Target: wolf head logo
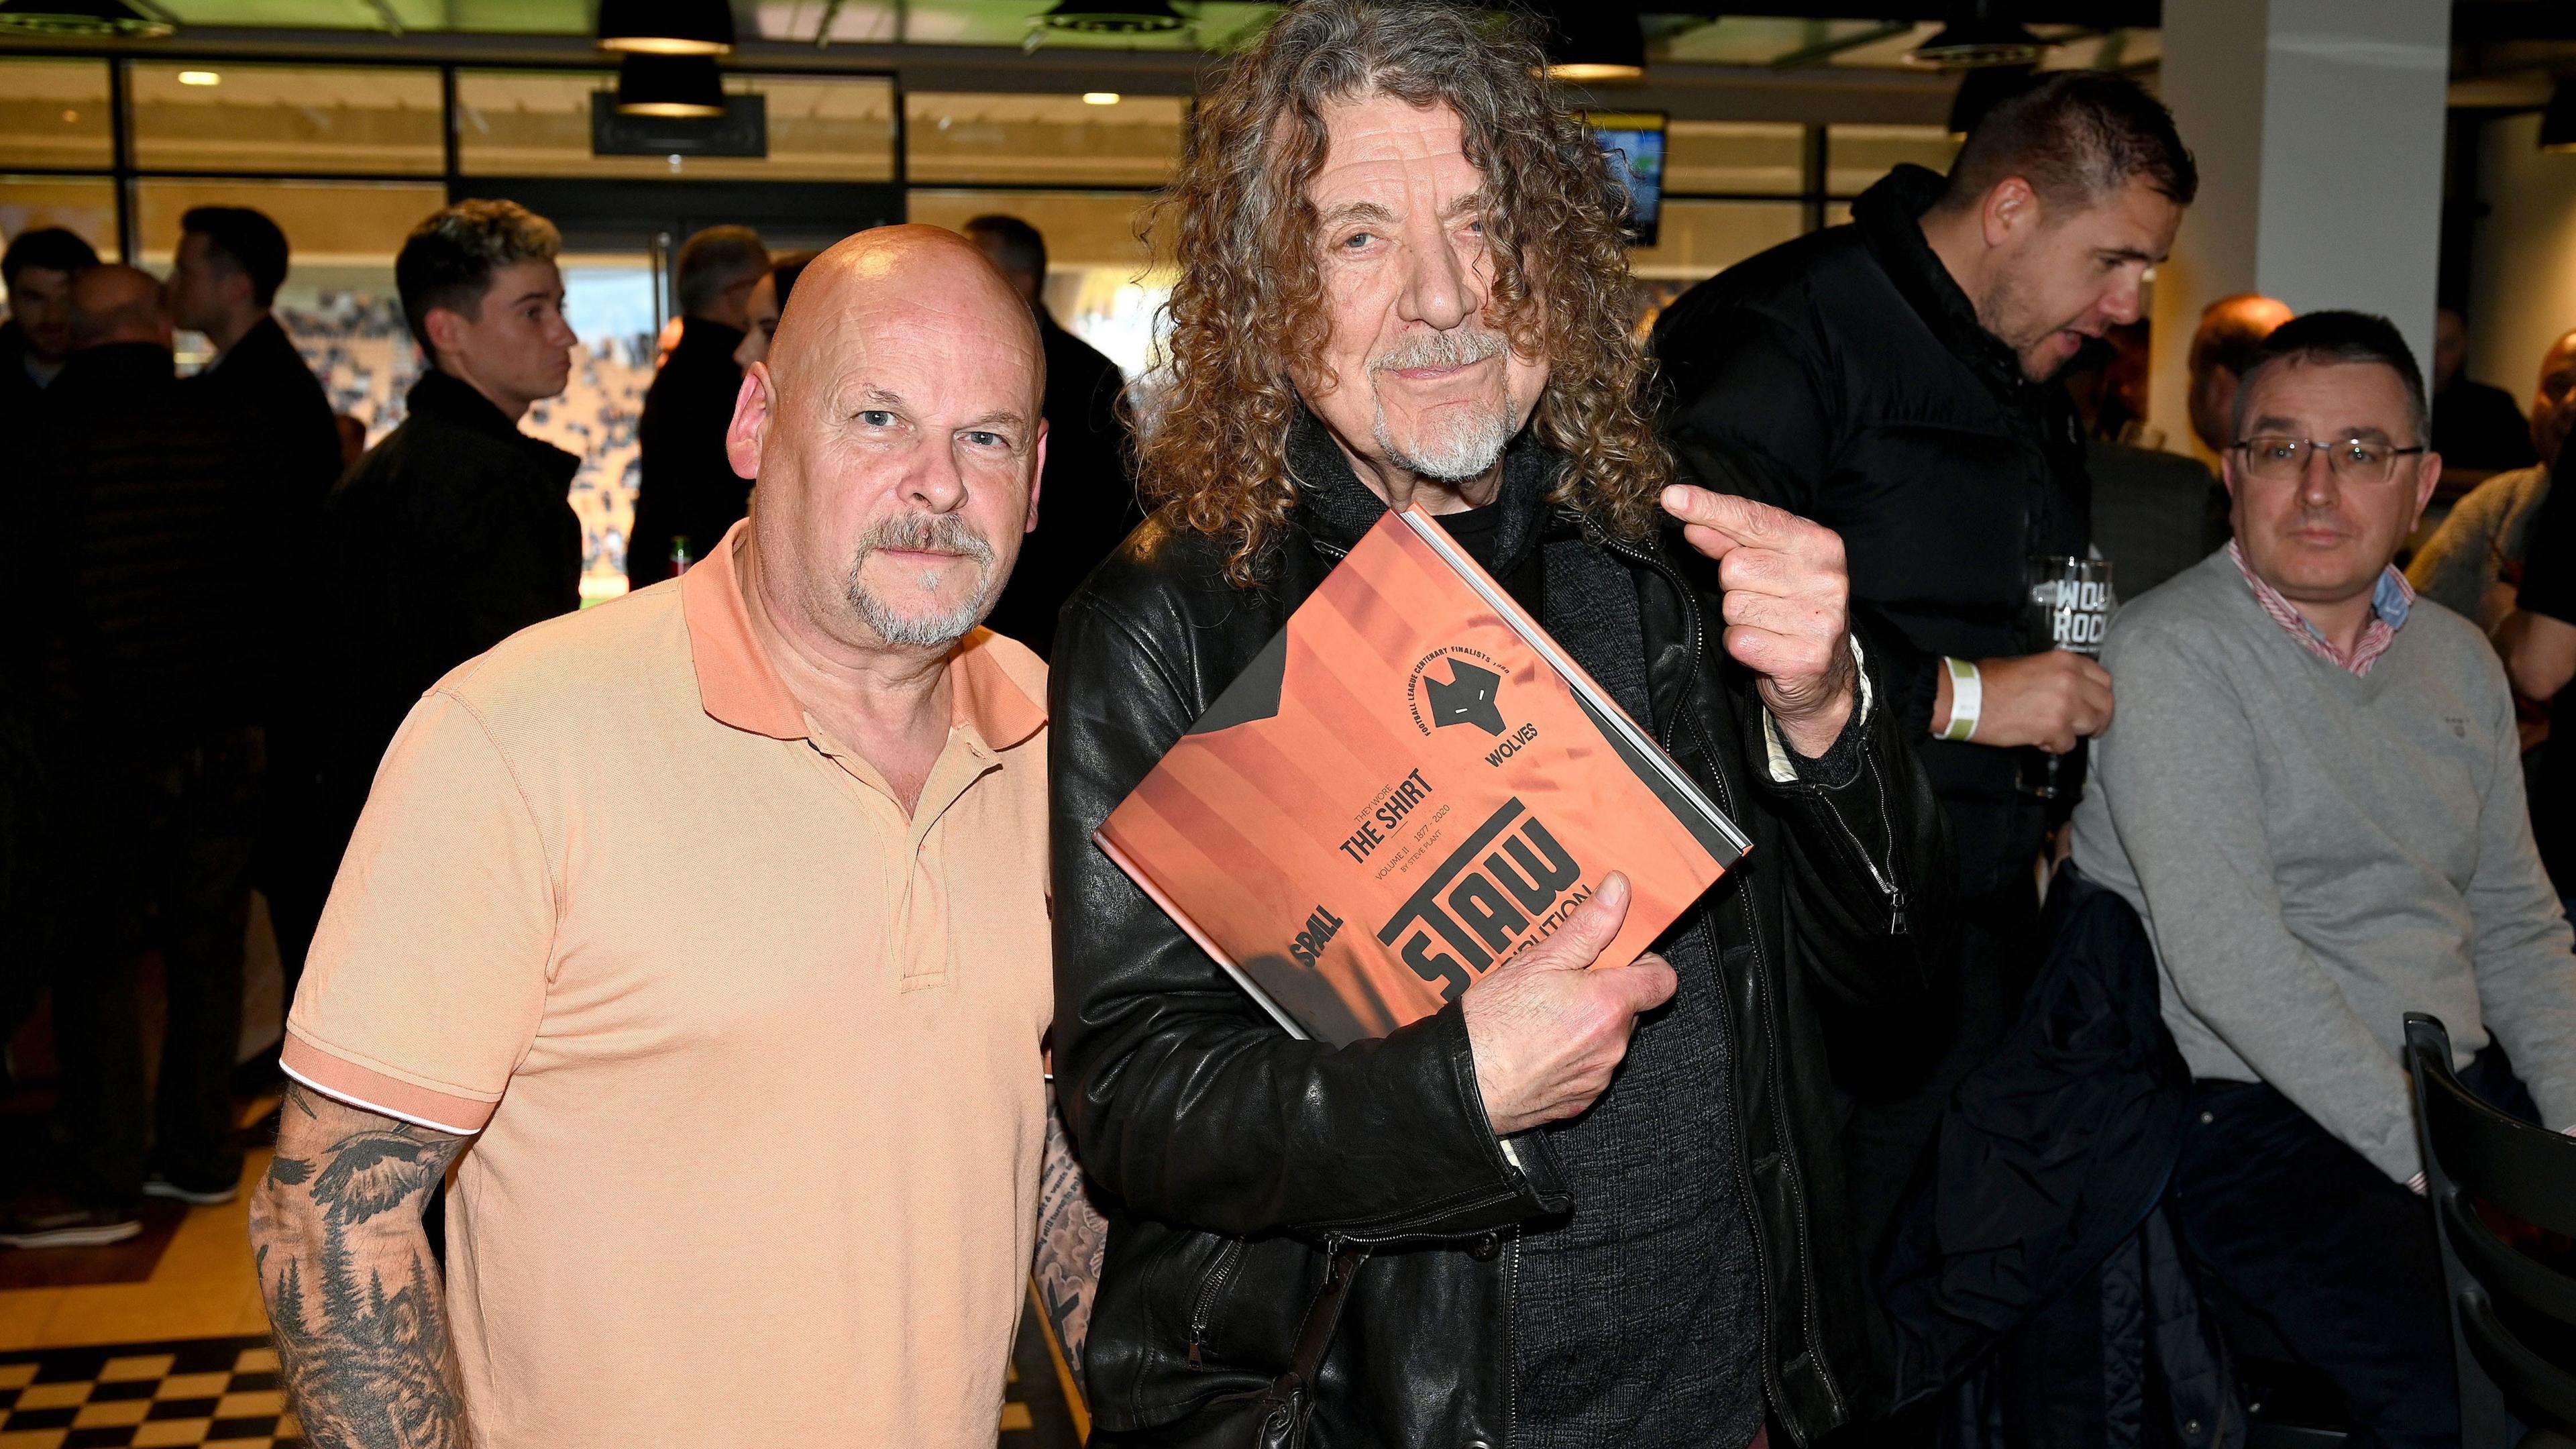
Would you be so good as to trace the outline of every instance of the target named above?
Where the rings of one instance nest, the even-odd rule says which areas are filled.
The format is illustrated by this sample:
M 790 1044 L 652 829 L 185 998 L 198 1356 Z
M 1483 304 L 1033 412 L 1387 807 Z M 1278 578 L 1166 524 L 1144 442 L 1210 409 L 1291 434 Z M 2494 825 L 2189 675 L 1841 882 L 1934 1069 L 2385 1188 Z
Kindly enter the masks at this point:
M 1459 723 L 1471 724 L 1491 735 L 1501 735 L 1505 725 L 1496 700 L 1500 675 L 1453 656 L 1451 681 L 1444 683 L 1425 674 L 1422 680 L 1437 728 Z

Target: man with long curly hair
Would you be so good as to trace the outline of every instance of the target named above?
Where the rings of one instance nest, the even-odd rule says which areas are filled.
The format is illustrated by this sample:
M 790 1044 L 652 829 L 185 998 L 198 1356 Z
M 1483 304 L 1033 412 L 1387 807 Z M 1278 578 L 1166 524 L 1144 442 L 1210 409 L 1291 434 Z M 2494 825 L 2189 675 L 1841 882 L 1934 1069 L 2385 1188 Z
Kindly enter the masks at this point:
M 1824 999 L 1886 1005 L 1923 989 L 1945 878 L 1934 803 L 1855 664 L 1838 539 L 1782 511 L 1671 484 L 1631 330 L 1620 191 L 1595 144 L 1543 80 L 1540 52 L 1507 23 L 1454 5 L 1303 0 L 1205 94 L 1165 216 L 1178 227 L 1169 377 L 1141 439 L 1141 475 L 1158 511 L 1074 597 L 1062 617 L 1052 687 L 1059 1091 L 1079 1153 L 1112 1205 L 1109 1245 L 1084 1361 L 1098 1444 L 1236 1443 L 1309 1339 L 1307 1443 L 1362 1445 L 1748 1445 L 1775 1423 L 1804 1441 L 1850 1417 L 1866 1338 L 1859 1262 L 1837 1250 L 1840 1190 L 1815 1012 Z M 1432 1018 L 1346 1049 L 1289 1037 L 1091 843 L 1091 833 L 1387 508 L 1429 509 L 1753 836 L 1755 852 L 1636 961 L 1597 960 L 1625 913 L 1622 885 Z M 1335 1327 L 1309 1311 L 1329 1270 L 1362 1253 Z

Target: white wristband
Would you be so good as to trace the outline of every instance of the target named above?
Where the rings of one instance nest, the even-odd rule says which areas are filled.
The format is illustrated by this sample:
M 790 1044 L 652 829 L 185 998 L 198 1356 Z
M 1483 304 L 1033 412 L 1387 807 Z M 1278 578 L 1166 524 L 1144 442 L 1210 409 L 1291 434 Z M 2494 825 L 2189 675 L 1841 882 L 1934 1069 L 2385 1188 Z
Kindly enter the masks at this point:
M 1937 737 L 1952 741 L 1967 741 L 1972 739 L 1979 720 L 1982 703 L 1982 682 L 1979 667 L 1972 661 L 1946 657 L 1942 661 L 1950 676 L 1952 691 L 1949 724 Z

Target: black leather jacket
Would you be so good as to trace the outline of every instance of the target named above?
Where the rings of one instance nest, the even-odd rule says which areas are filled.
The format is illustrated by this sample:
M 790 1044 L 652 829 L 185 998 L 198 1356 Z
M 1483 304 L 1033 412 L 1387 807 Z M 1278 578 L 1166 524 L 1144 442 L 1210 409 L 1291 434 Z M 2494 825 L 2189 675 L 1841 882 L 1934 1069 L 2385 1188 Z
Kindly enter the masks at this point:
M 1265 560 L 1265 587 L 1235 588 L 1221 577 L 1222 545 L 1151 518 L 1077 593 L 1063 612 L 1051 684 L 1058 1093 L 1086 1169 L 1113 1199 L 1108 1253 L 1083 1365 L 1096 1443 L 1189 1443 L 1192 1417 L 1220 1396 L 1264 1388 L 1283 1368 L 1334 1241 L 1373 1244 L 1319 1379 L 1313 1443 L 1336 1446 L 1501 1446 L 1514 1442 L 1508 1333 L 1520 1230 L 1570 1206 L 1536 1132 L 1514 1139 L 1525 1173 L 1508 1161 L 1485 1118 L 1463 1017 L 1456 1006 L 1385 1038 L 1340 1049 L 1288 1037 L 1092 844 L 1091 832 L 1273 635 L 1353 542 L 1302 508 Z M 1922 989 L 1938 958 L 1926 936 L 1946 922 L 1949 874 L 1940 814 L 1886 710 L 1867 720 L 1853 777 L 1838 789 L 1768 781 L 1750 678 L 1714 647 L 1715 601 L 1664 550 L 1600 542 L 1637 580 L 1654 728 L 1673 755 L 1753 837 L 1755 851 L 1701 902 L 1730 1009 L 1740 1183 L 1760 1247 L 1764 1378 L 1773 1418 L 1801 1445 L 1847 1419 L 1882 1341 L 1841 1216 L 1836 1107 L 1814 1018 L 1819 996 L 1888 1006 Z

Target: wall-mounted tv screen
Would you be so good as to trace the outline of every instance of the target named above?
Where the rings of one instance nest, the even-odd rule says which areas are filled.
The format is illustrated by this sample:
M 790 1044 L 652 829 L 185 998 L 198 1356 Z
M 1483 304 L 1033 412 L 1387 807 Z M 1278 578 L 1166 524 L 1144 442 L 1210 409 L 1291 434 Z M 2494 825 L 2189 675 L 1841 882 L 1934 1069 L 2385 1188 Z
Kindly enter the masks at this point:
M 1633 205 L 1630 228 L 1633 245 L 1653 247 L 1658 238 L 1667 135 L 1667 116 L 1661 113 L 1626 113 L 1590 112 L 1583 117 L 1612 168 L 1629 191 Z

